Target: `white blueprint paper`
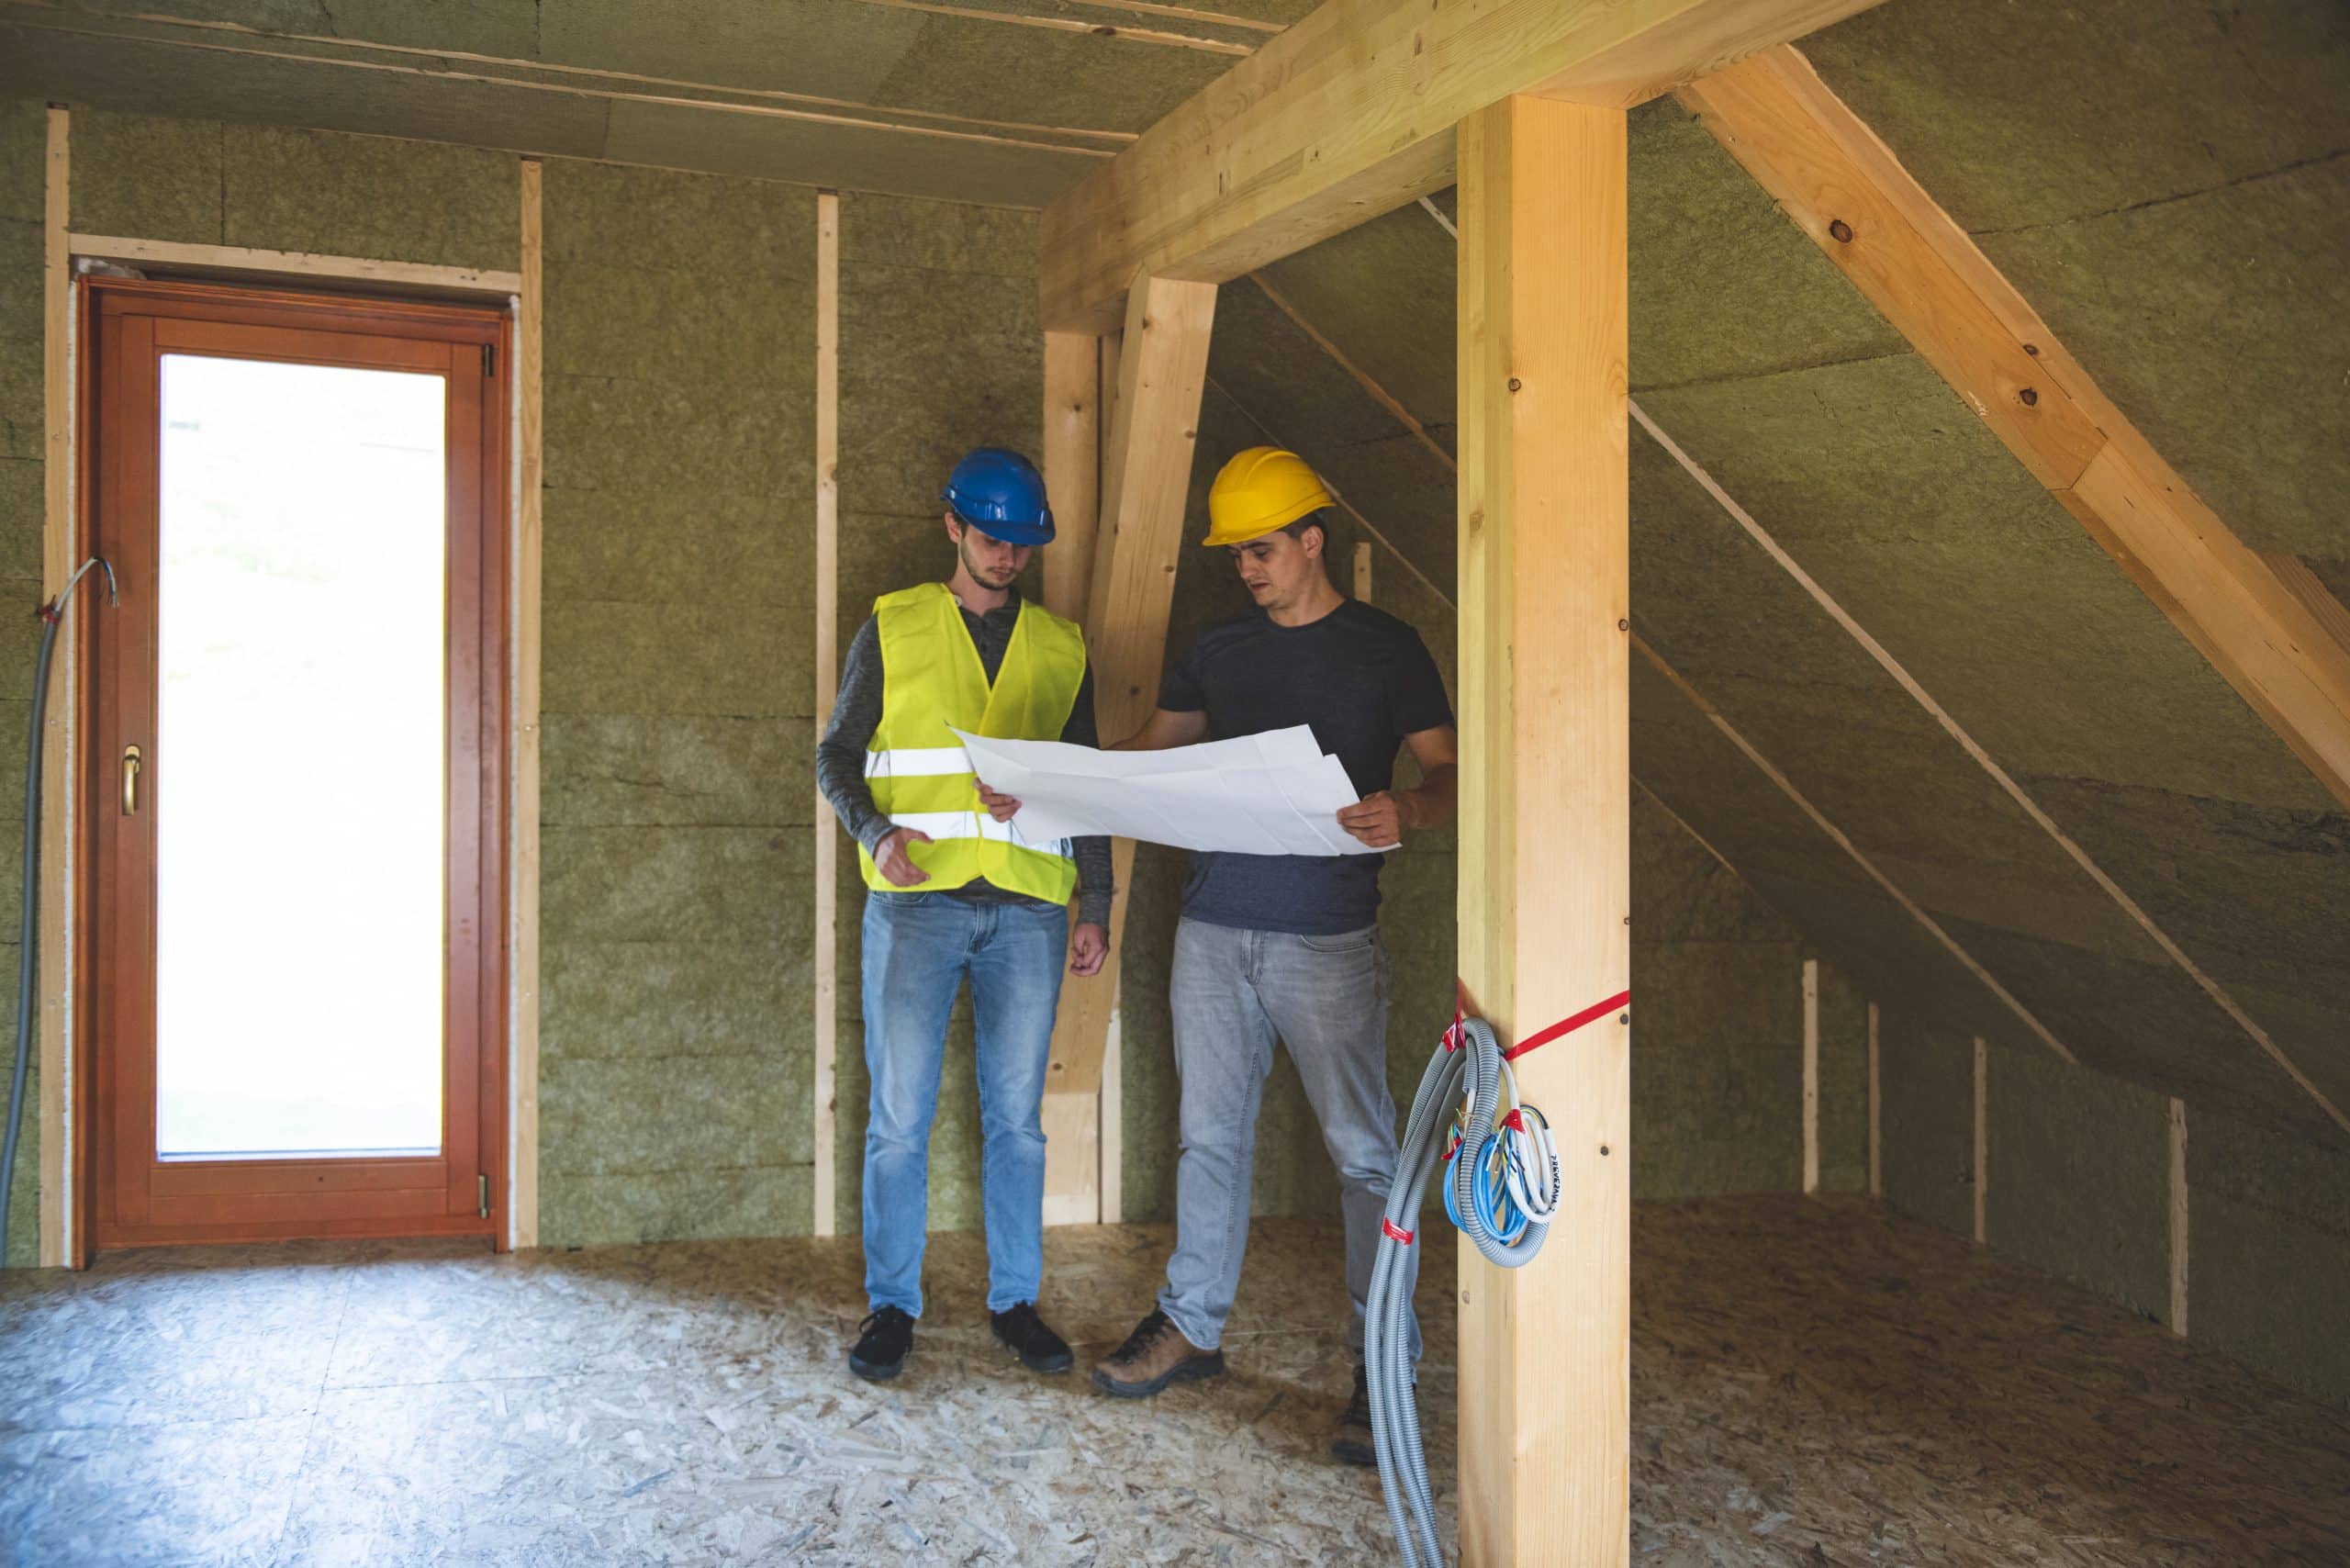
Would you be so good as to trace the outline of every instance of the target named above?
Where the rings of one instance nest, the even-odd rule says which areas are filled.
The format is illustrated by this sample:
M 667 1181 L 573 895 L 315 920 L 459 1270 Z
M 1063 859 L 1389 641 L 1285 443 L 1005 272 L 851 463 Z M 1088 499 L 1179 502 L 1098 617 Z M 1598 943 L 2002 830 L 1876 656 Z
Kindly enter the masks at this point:
M 1052 742 L 992 739 L 957 731 L 977 776 L 991 789 L 1023 801 L 1013 824 L 1029 843 L 1094 834 L 1123 836 L 1189 849 L 1267 855 L 1327 856 L 1378 853 L 1341 829 L 1335 814 L 1359 799 L 1338 759 L 1321 753 L 1307 726 L 1160 751 L 1112 752 Z

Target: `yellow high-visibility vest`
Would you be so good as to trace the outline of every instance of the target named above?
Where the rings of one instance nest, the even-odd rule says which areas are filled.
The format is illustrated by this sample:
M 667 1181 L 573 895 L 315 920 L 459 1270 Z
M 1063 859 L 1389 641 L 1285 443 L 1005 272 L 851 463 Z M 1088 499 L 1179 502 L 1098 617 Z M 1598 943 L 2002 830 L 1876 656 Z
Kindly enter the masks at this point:
M 934 582 L 884 596 L 874 604 L 884 672 L 883 712 L 868 745 L 865 772 L 877 806 L 893 823 L 924 832 L 933 842 L 910 845 L 910 857 L 930 876 L 914 890 L 894 888 L 861 847 L 860 860 L 866 885 L 873 890 L 945 891 L 984 878 L 990 885 L 1057 904 L 1069 902 L 1077 878 L 1069 840 L 1031 844 L 1013 823 L 996 823 L 980 804 L 968 758 L 949 726 L 992 738 L 1058 741 L 1074 707 L 1087 664 L 1082 634 L 1074 624 L 1024 601 L 992 688 L 951 590 Z

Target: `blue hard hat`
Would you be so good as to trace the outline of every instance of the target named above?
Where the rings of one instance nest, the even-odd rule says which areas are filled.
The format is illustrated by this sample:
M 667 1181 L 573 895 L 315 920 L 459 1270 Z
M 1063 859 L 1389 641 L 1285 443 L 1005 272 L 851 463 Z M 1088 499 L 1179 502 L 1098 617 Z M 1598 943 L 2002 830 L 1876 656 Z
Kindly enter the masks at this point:
M 957 464 L 941 497 L 960 521 L 1003 543 L 1018 545 L 1043 545 L 1054 540 L 1055 529 L 1042 475 L 1025 456 L 1008 449 L 983 447 L 971 451 Z

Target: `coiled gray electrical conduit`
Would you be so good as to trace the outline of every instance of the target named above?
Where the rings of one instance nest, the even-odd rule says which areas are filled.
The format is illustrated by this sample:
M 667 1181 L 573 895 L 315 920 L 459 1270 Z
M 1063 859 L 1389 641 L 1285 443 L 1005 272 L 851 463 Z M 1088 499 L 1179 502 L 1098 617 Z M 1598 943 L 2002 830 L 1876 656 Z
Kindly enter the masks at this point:
M 1410 1342 L 1411 1286 L 1418 1217 L 1428 1184 L 1446 1158 L 1445 1141 L 1465 1087 L 1472 1093 L 1460 1147 L 1472 1152 L 1483 1147 L 1501 1104 L 1502 1049 L 1492 1027 L 1482 1018 L 1466 1018 L 1432 1057 L 1413 1101 L 1368 1294 L 1365 1355 L 1375 1450 L 1391 1525 L 1405 1568 L 1442 1568 L 1445 1559 L 1438 1539 L 1416 1399 Z M 1461 1158 L 1449 1170 L 1461 1229 L 1482 1256 L 1500 1267 L 1521 1268 L 1540 1250 L 1548 1222 L 1530 1222 L 1515 1243 L 1504 1243 L 1481 1223 L 1471 1193 L 1474 1160 Z M 1449 1038 L 1458 1037 L 1462 1048 L 1450 1048 Z
M 34 1013 L 39 879 L 40 795 L 45 711 L 53 647 L 59 627 L 81 579 L 95 567 L 106 572 L 110 604 L 119 605 L 114 570 L 103 558 L 94 556 L 81 565 L 56 599 L 36 611 L 44 622 L 33 687 L 25 790 L 18 981 L 14 1064 L 5 1136 L 0 1137 L 0 1264 L 6 1260 L 10 1193 L 19 1136 Z

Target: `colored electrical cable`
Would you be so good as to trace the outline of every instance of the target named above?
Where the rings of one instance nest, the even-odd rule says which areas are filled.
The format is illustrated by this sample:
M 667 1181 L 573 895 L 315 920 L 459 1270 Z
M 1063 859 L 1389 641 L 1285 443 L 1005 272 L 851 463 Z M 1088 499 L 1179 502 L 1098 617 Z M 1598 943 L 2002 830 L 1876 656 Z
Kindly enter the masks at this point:
M 1506 1167 L 1515 1143 L 1494 1138 L 1499 1112 L 1518 1111 L 1518 1126 L 1504 1129 L 1514 1141 L 1525 1121 L 1523 1105 L 1505 1105 L 1502 1051 L 1493 1029 L 1481 1019 L 1465 1017 L 1446 1031 L 1415 1096 L 1386 1208 L 1367 1303 L 1365 1360 L 1376 1453 L 1393 1532 L 1406 1568 L 1440 1568 L 1443 1562 L 1416 1402 L 1411 1329 L 1414 1233 L 1429 1182 L 1442 1170 L 1446 1214 L 1483 1257 L 1503 1267 L 1521 1267 L 1539 1251 L 1550 1222 L 1517 1205 L 1508 1194 Z
M 1440 1173 L 1445 1214 L 1485 1259 L 1504 1268 L 1521 1267 L 1538 1254 L 1562 1199 L 1562 1178 L 1555 1136 L 1541 1111 L 1520 1099 L 1510 1059 L 1557 1039 L 1629 1002 L 1627 991 L 1583 1010 L 1505 1052 L 1489 1024 L 1457 1011 L 1415 1093 L 1382 1226 L 1366 1308 L 1365 1366 L 1374 1446 L 1392 1529 L 1405 1568 L 1442 1568 L 1442 1556 L 1414 1389 L 1411 1298 L 1417 1220 L 1429 1182 Z

